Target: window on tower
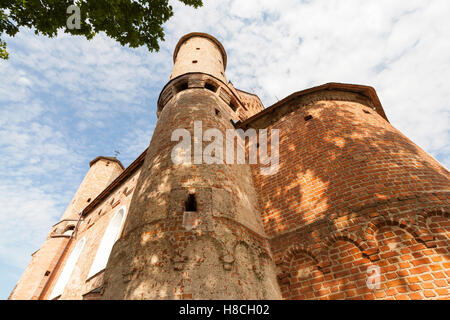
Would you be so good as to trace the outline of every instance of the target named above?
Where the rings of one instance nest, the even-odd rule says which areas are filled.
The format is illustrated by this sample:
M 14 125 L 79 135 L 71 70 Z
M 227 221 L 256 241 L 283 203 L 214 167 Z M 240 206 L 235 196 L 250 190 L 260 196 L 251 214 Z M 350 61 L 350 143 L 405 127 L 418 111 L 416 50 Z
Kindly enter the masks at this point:
M 73 234 L 75 227 L 75 225 L 70 225 L 66 227 L 63 233 L 63 235 L 71 236 Z
M 209 82 L 206 82 L 205 85 L 205 89 L 207 89 L 213 92 L 216 92 L 218 88 L 217 86 Z
M 83 249 L 87 239 L 83 237 L 75 246 L 68 259 L 66 263 L 50 296 L 50 300 L 54 299 L 61 296 L 71 276 L 80 255 Z
M 119 237 L 121 231 L 125 216 L 126 207 L 122 207 L 115 213 L 108 225 L 101 241 L 95 257 L 88 274 L 88 279 L 105 269 L 113 246 Z
M 189 195 L 185 203 L 185 211 L 188 212 L 196 212 L 197 210 L 197 202 L 195 196 L 195 194 L 189 194 Z
M 176 93 L 178 93 L 187 89 L 188 89 L 188 82 L 186 81 L 179 83 L 175 85 L 175 89 Z
M 231 99 L 229 104 L 232 110 L 235 111 L 236 111 L 238 106 L 237 105 L 236 101 L 233 99 Z

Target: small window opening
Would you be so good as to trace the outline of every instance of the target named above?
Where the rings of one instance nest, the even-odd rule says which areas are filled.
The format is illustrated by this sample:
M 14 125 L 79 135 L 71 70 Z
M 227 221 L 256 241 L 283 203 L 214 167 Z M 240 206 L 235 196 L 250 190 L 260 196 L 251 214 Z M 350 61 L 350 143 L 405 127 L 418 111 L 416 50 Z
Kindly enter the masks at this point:
M 208 83 L 205 83 L 205 88 L 211 91 L 216 92 L 218 88 L 214 85 L 210 83 L 206 82 Z
M 238 110 L 237 109 L 237 105 L 235 101 L 233 100 L 231 100 L 229 106 L 230 104 L 231 109 L 234 111 Z
M 215 112 L 216 116 L 220 116 L 220 111 L 217 109 L 215 109 Z
M 185 211 L 190 212 L 196 212 L 197 210 L 197 202 L 195 196 L 195 194 L 189 194 L 189 195 L 185 203 Z
M 311 120 L 313 117 L 312 115 L 308 115 L 304 117 L 304 120 L 307 121 Z
M 91 198 L 88 198 L 87 200 L 88 204 L 91 200 Z
M 236 127 L 241 124 L 241 121 L 239 120 L 230 119 L 230 123 L 235 127 Z
M 200 48 L 196 48 L 196 50 L 200 50 Z
M 75 226 L 73 225 L 71 225 L 67 227 L 64 232 L 63 235 L 70 235 L 68 236 L 72 235 L 73 231 L 74 233 Z
M 192 63 L 195 64 L 199 61 L 196 60 L 193 60 Z
M 46 271 L 45 274 L 45 276 L 49 276 L 50 275 L 50 271 Z
M 370 114 L 370 112 L 368 110 L 364 109 L 363 110 L 366 114 Z
M 177 93 L 182 91 L 188 89 L 188 84 L 187 82 L 183 82 L 175 86 L 176 91 Z

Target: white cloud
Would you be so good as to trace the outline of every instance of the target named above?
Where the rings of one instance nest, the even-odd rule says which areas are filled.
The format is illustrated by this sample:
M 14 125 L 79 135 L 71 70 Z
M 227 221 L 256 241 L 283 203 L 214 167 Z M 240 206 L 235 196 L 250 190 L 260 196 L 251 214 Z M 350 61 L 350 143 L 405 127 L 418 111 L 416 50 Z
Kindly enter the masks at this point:
M 180 5 L 174 17 L 167 25 L 170 35 L 178 39 L 182 34 L 198 30 L 210 32 L 222 41 L 228 54 L 227 76 L 237 87 L 257 93 L 267 106 L 292 93 L 312 86 L 334 81 L 363 84 L 375 87 L 391 123 L 432 155 L 440 155 L 448 167 L 449 163 L 441 155 L 450 153 L 449 92 L 447 83 L 450 77 L 450 24 L 447 17 L 450 13 L 450 2 L 443 0 L 386 1 L 332 0 L 302 1 L 235 1 L 229 2 L 206 2 L 204 7 L 195 11 Z
M 31 181 L 26 181 L 10 183 L 5 183 L 3 180 L 0 184 L 0 203 L 2 203 L 2 214 L 0 214 L 0 259 L 9 265 L 20 267 L 26 266 L 31 260 L 31 253 L 39 248 L 39 243 L 43 242 L 51 227 L 59 217 L 60 213 L 57 209 L 62 205 L 57 201 L 58 195 L 51 195 L 45 192 L 38 187 L 32 185 Z

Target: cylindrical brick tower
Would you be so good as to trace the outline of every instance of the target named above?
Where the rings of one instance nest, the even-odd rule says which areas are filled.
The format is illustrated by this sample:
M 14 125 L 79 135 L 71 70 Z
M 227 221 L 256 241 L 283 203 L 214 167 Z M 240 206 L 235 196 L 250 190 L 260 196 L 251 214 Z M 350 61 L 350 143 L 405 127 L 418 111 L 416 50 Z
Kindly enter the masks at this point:
M 32 254 L 32 259 L 30 263 L 27 267 L 10 296 L 10 299 L 29 300 L 33 300 L 41 298 L 48 282 L 54 275 L 55 269 L 69 242 L 77 224 L 81 211 L 113 181 L 122 172 L 124 168 L 120 161 L 115 158 L 99 156 L 90 162 L 90 168 L 79 187 L 76 193 L 59 221 L 53 226 L 46 240 L 39 250 Z
M 133 197 L 122 237 L 114 245 L 104 276 L 104 299 L 277 299 L 281 297 L 276 278 L 275 268 L 260 216 L 260 210 L 249 165 L 238 164 L 206 164 L 201 152 L 221 133 L 225 138 L 227 129 L 235 129 L 231 121 L 238 119 L 238 110 L 242 105 L 235 91 L 227 85 L 225 75 L 226 54 L 221 44 L 212 36 L 201 33 L 191 33 L 181 38 L 175 49 L 173 70 L 170 82 L 162 90 L 158 103 L 158 120 Z M 180 138 L 178 129 L 182 129 L 192 152 L 191 163 L 173 163 L 172 154 Z M 215 138 L 204 133 L 209 129 L 215 129 Z
M 62 220 L 67 219 L 77 219 L 80 212 L 116 178 L 121 174 L 124 168 L 121 162 L 114 157 L 98 156 L 89 163 L 90 168 L 62 217 Z
M 208 74 L 226 83 L 225 71 L 226 67 L 227 59 L 226 53 L 221 43 L 214 38 L 201 33 L 192 33 L 186 35 L 180 39 L 174 51 L 173 57 L 174 65 L 172 73 L 170 77 L 171 80 L 181 75 L 189 73 L 203 73 Z

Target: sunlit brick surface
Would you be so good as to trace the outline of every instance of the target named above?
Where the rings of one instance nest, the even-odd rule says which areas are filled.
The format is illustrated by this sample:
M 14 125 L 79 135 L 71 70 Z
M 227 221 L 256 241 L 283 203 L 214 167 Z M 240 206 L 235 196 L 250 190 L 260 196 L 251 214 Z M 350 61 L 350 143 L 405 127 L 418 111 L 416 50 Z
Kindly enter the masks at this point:
M 175 49 L 175 64 L 171 79 L 162 89 L 157 105 L 158 121 L 149 147 L 124 172 L 119 162 L 103 156 L 95 160 L 60 222 L 53 226 L 47 240 L 37 252 L 11 295 L 11 299 L 48 299 L 76 243 L 85 236 L 86 243 L 60 299 L 400 299 L 450 299 L 450 241 L 449 171 L 414 144 L 388 122 L 374 89 L 364 86 L 332 83 L 294 93 L 265 110 L 256 95 L 235 88 L 225 77 L 226 54 L 220 43 L 211 36 L 197 33 L 184 36 Z M 174 164 L 170 153 L 178 142 L 170 141 L 174 129 L 185 128 L 194 142 L 194 121 L 201 121 L 203 131 L 213 127 L 226 136 L 226 129 L 269 129 L 279 129 L 279 171 L 272 175 L 261 175 L 261 165 L 237 164 Z M 120 207 L 126 207 L 127 215 L 119 237 L 112 250 L 106 269 L 88 278 L 89 271 L 111 218 Z M 65 232 L 76 224 L 81 210 L 82 218 L 72 240 Z M 196 201 L 191 210 L 186 203 L 193 195 Z M 380 270 L 374 282 L 370 270 Z M 201 151 L 210 143 L 203 140 Z

